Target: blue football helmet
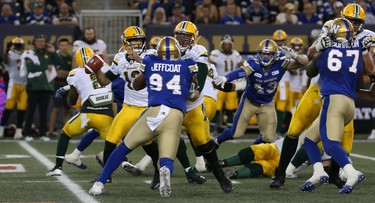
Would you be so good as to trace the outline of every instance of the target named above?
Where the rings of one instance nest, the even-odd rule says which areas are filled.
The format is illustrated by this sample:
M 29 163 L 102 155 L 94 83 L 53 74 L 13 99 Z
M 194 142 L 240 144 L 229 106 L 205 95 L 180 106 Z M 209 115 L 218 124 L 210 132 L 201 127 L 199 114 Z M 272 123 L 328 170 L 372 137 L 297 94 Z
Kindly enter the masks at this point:
M 272 64 L 276 60 L 278 48 L 277 43 L 270 39 L 266 39 L 262 41 L 261 42 L 257 48 L 257 57 L 260 63 L 264 66 L 268 66 Z

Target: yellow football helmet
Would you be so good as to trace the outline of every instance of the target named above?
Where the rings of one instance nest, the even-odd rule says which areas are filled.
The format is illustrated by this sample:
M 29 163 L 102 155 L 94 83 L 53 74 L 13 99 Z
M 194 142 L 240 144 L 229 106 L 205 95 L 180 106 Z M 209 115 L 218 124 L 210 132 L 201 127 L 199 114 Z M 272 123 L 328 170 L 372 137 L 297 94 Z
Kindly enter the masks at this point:
M 328 33 L 334 41 L 336 41 L 345 44 L 350 42 L 354 37 L 355 33 L 353 25 L 351 23 L 348 19 L 344 18 L 335 18 L 331 24 L 331 28 L 329 29 Z
M 266 39 L 262 41 L 261 42 L 257 48 L 257 56 L 260 63 L 264 66 L 268 66 L 272 64 L 276 60 L 277 56 L 278 46 L 275 41 L 274 41 L 270 39 Z
M 285 31 L 280 29 L 276 30 L 273 34 L 273 35 L 272 39 L 276 42 L 285 41 L 287 39 L 287 35 Z
M 156 50 L 157 48 L 157 55 L 162 58 L 164 59 L 171 60 L 176 60 L 180 59 L 181 55 L 181 48 L 179 42 L 174 38 L 169 36 L 165 36 L 167 37 L 162 38 L 160 42 L 158 44 Z
M 136 51 L 138 55 L 145 51 L 146 47 L 146 35 L 144 31 L 139 27 L 135 26 L 130 26 L 124 30 L 121 36 L 121 40 L 122 46 L 124 50 L 132 50 Z M 136 40 L 134 39 L 141 39 L 142 43 L 138 44 L 131 43 L 132 40 Z
M 14 50 L 16 50 L 16 51 L 21 53 L 24 49 L 25 44 L 23 39 L 19 37 L 14 37 L 16 38 L 13 38 L 11 42 Z
M 90 48 L 85 46 L 83 46 L 76 51 L 75 56 L 75 60 L 78 67 L 84 67 L 87 61 L 94 55 L 94 51 Z
M 290 42 L 291 46 L 294 50 L 299 51 L 301 50 L 302 51 L 304 46 L 304 42 L 301 38 L 297 37 L 293 37 Z
M 341 13 L 343 17 L 349 20 L 350 20 L 353 25 L 356 32 L 361 32 L 363 29 L 363 25 L 365 21 L 366 17 L 366 14 L 362 7 L 358 4 L 354 3 L 351 3 L 344 7 L 344 8 Z
M 189 49 L 196 44 L 199 39 L 199 33 L 198 29 L 195 24 L 189 21 L 183 21 L 178 24 L 177 25 L 174 30 L 174 37 L 177 39 L 181 46 L 181 50 L 184 54 L 188 48 Z
M 158 43 L 160 42 L 161 38 L 162 37 L 155 36 L 153 37 L 152 37 L 149 43 L 150 47 L 150 48 L 155 49 L 156 49 Z

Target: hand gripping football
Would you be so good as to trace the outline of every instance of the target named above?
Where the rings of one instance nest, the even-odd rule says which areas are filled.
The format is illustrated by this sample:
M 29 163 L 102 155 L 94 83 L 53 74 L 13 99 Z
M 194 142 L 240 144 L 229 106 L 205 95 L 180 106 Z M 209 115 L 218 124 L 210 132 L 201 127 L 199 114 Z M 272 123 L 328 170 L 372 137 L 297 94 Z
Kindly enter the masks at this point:
M 85 65 L 85 72 L 88 74 L 95 73 L 103 66 L 105 62 L 104 61 L 99 55 L 96 54 L 90 58 Z

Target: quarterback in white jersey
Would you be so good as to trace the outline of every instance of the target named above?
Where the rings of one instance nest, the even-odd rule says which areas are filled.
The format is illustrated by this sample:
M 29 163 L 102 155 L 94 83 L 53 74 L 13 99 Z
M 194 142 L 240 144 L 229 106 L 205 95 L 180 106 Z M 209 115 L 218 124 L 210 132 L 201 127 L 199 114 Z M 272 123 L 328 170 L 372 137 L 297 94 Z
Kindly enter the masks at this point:
M 82 39 L 74 41 L 73 46 L 73 53 L 74 53 L 80 48 L 84 46 L 91 48 L 94 52 L 95 54 L 99 54 L 107 64 L 109 61 L 106 50 L 107 46 L 105 42 L 104 41 L 100 39 L 96 39 L 95 31 L 94 28 L 90 27 L 84 29 Z M 76 67 L 75 61 L 73 57 L 73 68 Z
M 3 137 L 4 131 L 4 127 L 8 121 L 12 111 L 16 109 L 17 111 L 17 116 L 16 131 L 13 139 L 20 139 L 23 137 L 22 132 L 22 125 L 24 120 L 24 116 L 27 106 L 27 93 L 26 88 L 27 76 L 25 75 L 21 76 L 20 70 L 21 60 L 21 56 L 24 50 L 24 41 L 21 37 L 16 37 L 7 45 L 7 49 L 4 56 L 4 64 L 7 71 L 9 75 L 9 79 L 6 97 L 6 102 L 5 109 L 2 116 L 0 126 L 0 137 Z
M 183 126 L 190 137 L 193 144 L 202 154 L 203 156 L 212 167 L 212 171 L 224 192 L 230 192 L 234 189 L 229 179 L 225 176 L 223 170 L 218 161 L 215 145 L 210 135 L 210 130 L 209 121 L 205 115 L 203 101 L 203 95 L 202 90 L 208 74 L 208 53 L 205 47 L 196 44 L 199 38 L 199 32 L 195 24 L 189 21 L 183 21 L 175 26 L 174 33 L 175 37 L 181 45 L 182 59 L 191 58 L 195 60 L 199 68 L 197 76 L 199 85 L 198 89 L 201 93 L 198 99 L 194 102 L 188 101 L 186 104 L 187 112 L 183 121 Z

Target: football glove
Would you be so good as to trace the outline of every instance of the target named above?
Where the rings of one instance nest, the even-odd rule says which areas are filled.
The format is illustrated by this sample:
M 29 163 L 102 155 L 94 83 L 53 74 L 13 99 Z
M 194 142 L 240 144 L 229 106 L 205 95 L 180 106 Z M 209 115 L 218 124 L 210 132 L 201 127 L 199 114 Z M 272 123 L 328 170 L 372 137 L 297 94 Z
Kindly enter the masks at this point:
M 216 85 L 222 87 L 220 88 L 224 88 L 225 84 L 226 83 L 228 79 L 224 76 L 222 76 L 218 75 L 214 80 L 214 82 Z
M 55 98 L 62 99 L 63 97 L 61 96 L 69 90 L 69 89 L 65 87 L 60 87 L 60 88 L 56 90 L 55 94 Z
M 367 35 L 366 38 L 365 36 L 362 42 L 362 49 L 363 51 L 368 50 L 368 49 L 371 45 L 372 43 L 372 39 L 371 35 Z
M 295 59 L 297 56 L 297 54 L 290 48 L 286 46 L 282 46 L 278 48 L 280 49 L 279 50 L 284 53 L 286 58 L 289 59 Z
M 320 37 L 319 37 L 315 46 L 315 47 L 318 52 L 323 50 L 327 48 L 332 46 L 333 42 L 331 38 L 327 36 L 322 36 Z

